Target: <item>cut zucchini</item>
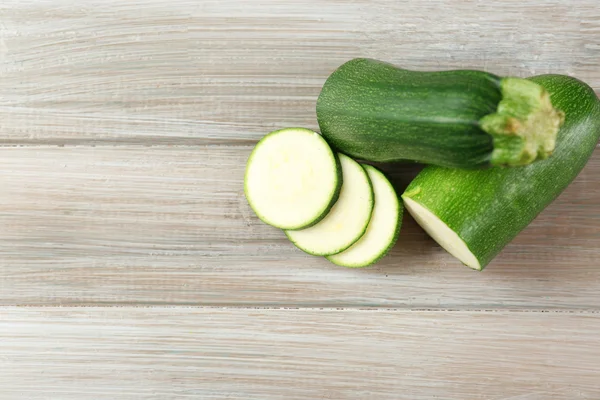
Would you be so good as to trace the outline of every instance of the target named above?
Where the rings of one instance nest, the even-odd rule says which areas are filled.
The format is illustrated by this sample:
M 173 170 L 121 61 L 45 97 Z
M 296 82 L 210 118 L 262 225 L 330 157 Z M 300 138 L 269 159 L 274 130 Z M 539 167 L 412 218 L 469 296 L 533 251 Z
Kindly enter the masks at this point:
M 342 183 L 342 176 L 338 158 L 323 138 L 315 132 L 304 128 L 287 128 L 272 132 L 261 139 L 252 152 L 248 160 L 245 177 L 245 195 L 252 209 L 263 222 L 281 229 L 301 229 L 314 225 L 325 217 L 338 198 Z
M 372 166 L 364 165 L 372 184 L 375 200 L 375 204 L 369 224 L 365 233 L 356 243 L 346 250 L 338 254 L 327 256 L 328 260 L 337 265 L 349 267 L 364 267 L 373 264 L 385 256 L 395 243 L 399 235 L 402 219 L 403 207 L 392 185 L 382 173 Z
M 481 270 L 481 266 L 477 258 L 469 249 L 466 243 L 461 239 L 459 235 L 434 214 L 422 205 L 409 197 L 403 195 L 402 197 L 406 208 L 416 221 L 427 233 L 435 241 L 450 254 L 460 260 L 467 266 L 477 270 Z
M 462 170 L 428 166 L 414 179 L 402 196 L 408 210 L 422 227 L 445 249 L 466 265 L 476 270 L 481 270 L 569 185 L 584 167 L 592 155 L 600 137 L 600 103 L 593 89 L 577 79 L 560 75 L 543 75 L 528 79 L 542 86 L 549 92 L 553 103 L 565 112 L 566 119 L 558 134 L 556 149 L 550 158 L 519 168 L 492 168 L 484 170 Z
M 368 174 L 362 166 L 349 157 L 338 153 L 343 175 L 343 185 L 338 200 L 324 219 L 315 225 L 306 229 L 285 231 L 288 238 L 299 248 L 307 253 L 320 256 L 336 254 L 345 250 L 361 238 L 365 232 L 369 223 L 374 205 L 373 192 Z

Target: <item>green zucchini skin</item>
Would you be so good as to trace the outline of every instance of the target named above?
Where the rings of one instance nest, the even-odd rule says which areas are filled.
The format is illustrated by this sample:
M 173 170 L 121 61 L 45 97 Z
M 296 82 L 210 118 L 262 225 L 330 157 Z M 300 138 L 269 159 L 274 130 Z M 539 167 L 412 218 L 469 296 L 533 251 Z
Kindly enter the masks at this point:
M 317 117 L 322 134 L 334 148 L 357 159 L 378 162 L 412 161 L 449 167 L 473 169 L 493 165 L 525 165 L 538 158 L 546 158 L 551 152 L 559 122 L 547 136 L 544 131 L 539 138 L 525 137 L 521 133 L 487 132 L 483 129 L 491 123 L 482 123 L 486 116 L 495 115 L 504 109 L 510 112 L 518 109 L 521 115 L 528 115 L 532 110 L 523 108 L 513 101 L 521 102 L 526 98 L 519 87 L 513 98 L 505 97 L 510 103 L 507 107 L 499 106 L 503 100 L 504 79 L 486 72 L 473 70 L 459 70 L 428 72 L 406 70 L 384 62 L 370 59 L 355 59 L 345 63 L 332 73 L 323 86 L 317 102 Z M 550 150 L 538 156 L 532 153 L 524 154 L 511 146 L 516 143 L 518 149 L 525 139 L 535 147 L 542 137 L 549 141 Z M 492 128 L 501 131 L 514 123 L 515 119 L 510 116 L 497 116 L 498 125 Z M 499 151 L 494 152 L 494 137 L 498 138 Z M 533 86 L 537 86 L 518 78 L 507 78 Z M 524 125 L 527 121 L 521 120 L 514 125 Z M 504 142 L 517 139 L 511 144 Z
M 572 182 L 589 160 L 600 137 L 600 102 L 592 89 L 584 83 L 574 78 L 560 75 L 541 75 L 529 79 L 543 86 L 550 94 L 552 103 L 564 111 L 566 119 L 558 134 L 556 149 L 550 158 L 519 168 L 493 168 L 482 170 L 462 170 L 431 166 L 426 167 L 411 183 L 403 195 L 419 203 L 434 214 L 459 236 L 478 260 L 482 269 L 522 230 Z

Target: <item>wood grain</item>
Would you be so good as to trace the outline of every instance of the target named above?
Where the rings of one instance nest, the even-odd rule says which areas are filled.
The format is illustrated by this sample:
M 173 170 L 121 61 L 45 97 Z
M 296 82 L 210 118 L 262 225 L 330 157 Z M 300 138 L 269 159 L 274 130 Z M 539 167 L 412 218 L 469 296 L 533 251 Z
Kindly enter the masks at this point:
M 360 56 L 379 58 L 413 69 L 479 68 L 500 74 L 524 76 L 553 72 L 574 75 L 600 90 L 600 11 L 595 0 L 460 1 L 456 0 L 417 1 L 373 0 L 344 1 L 218 0 L 191 1 L 133 0 L 80 1 L 75 4 L 66 0 L 39 1 L 3 0 L 0 11 L 0 144 L 160 143 L 171 144 L 225 143 L 254 141 L 272 129 L 290 126 L 316 128 L 315 103 L 321 85 L 332 70 L 348 59 Z
M 600 323 L 599 314 L 496 312 L 435 312 L 290 309 L 98 308 L 64 309 L 32 308 L 0 308 L 0 385 L 3 399 L 179 399 L 190 398 L 213 399 L 411 399 L 469 399 L 508 400 L 599 399 L 600 349 L 596 344 Z
M 257 305 L 434 308 L 598 309 L 600 274 L 597 264 L 600 255 L 600 153 L 596 153 L 587 167 L 565 193 L 510 245 L 494 263 L 481 274 L 462 266 L 432 241 L 407 215 L 399 242 L 390 255 L 372 268 L 359 270 L 336 267 L 322 258 L 306 255 L 289 243 L 282 232 L 260 222 L 249 208 L 243 194 L 243 170 L 252 146 L 208 146 L 192 147 L 63 147 L 0 148 L 0 188 L 0 305 L 182 304 L 193 305 Z M 386 167 L 400 193 L 416 171 L 413 167 Z

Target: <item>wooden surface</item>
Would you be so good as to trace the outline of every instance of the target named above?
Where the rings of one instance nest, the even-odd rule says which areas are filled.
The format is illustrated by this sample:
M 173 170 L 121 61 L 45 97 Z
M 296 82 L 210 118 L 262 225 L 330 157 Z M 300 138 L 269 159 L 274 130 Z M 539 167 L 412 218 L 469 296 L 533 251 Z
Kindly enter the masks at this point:
M 253 144 L 268 131 L 290 125 L 317 129 L 314 108 L 320 86 L 336 66 L 355 56 L 369 56 L 417 69 L 481 68 L 495 73 L 522 76 L 552 72 L 575 75 L 600 92 L 600 10 L 596 0 L 463 1 L 328 0 L 324 1 L 245 0 L 198 1 L 120 0 L 2 0 L 0 8 L 0 399 L 498 399 L 600 399 L 600 148 L 574 183 L 482 273 L 472 272 L 443 251 L 406 215 L 400 240 L 390 255 L 369 270 L 344 269 L 298 251 L 280 231 L 260 223 L 244 201 L 242 183 L 244 164 Z M 417 167 L 385 166 L 399 192 L 418 171 Z
M 226 399 L 414 399 L 450 398 L 505 399 L 599 399 L 597 353 L 589 350 L 600 329 L 600 314 L 590 314 L 457 311 L 453 312 L 396 310 L 377 311 L 316 309 L 262 310 L 207 308 L 5 308 L 0 327 L 3 372 L 0 376 L 3 399 L 115 399 L 163 398 Z

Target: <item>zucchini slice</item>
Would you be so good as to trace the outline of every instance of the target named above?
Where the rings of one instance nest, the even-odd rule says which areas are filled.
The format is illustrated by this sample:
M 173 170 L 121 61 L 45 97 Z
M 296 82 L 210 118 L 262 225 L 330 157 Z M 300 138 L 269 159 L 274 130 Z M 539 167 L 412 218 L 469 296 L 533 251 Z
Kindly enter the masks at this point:
M 375 197 L 375 205 L 365 234 L 354 244 L 346 250 L 338 254 L 327 256 L 328 260 L 337 265 L 349 267 L 364 267 L 373 264 L 385 256 L 395 243 L 399 235 L 402 219 L 403 207 L 393 187 L 384 174 L 372 166 L 364 165 L 372 184 Z
M 593 152 L 600 137 L 600 103 L 592 88 L 577 79 L 560 75 L 543 75 L 528 79 L 542 86 L 549 92 L 553 103 L 565 112 L 566 119 L 558 134 L 556 149 L 550 158 L 519 168 L 493 168 L 481 170 L 462 170 L 428 166 L 413 180 L 402 196 L 408 210 L 416 220 L 440 245 L 466 265 L 476 270 L 480 270 L 490 263 L 497 254 L 572 182 L 586 164 Z
M 300 230 L 289 230 L 285 231 L 288 238 L 299 248 L 309 254 L 320 256 L 336 254 L 345 250 L 361 238 L 366 230 L 371 218 L 374 202 L 373 192 L 368 174 L 363 167 L 351 158 L 340 153 L 338 155 L 342 169 L 343 183 L 338 200 L 324 219 L 312 227 Z
M 281 229 L 301 229 L 314 225 L 325 217 L 338 198 L 342 183 L 342 176 L 338 158 L 320 134 L 304 128 L 287 128 L 272 132 L 259 141 L 249 157 L 245 175 L 245 195 L 252 209 L 263 222 Z

